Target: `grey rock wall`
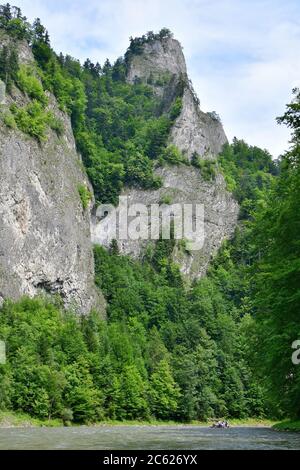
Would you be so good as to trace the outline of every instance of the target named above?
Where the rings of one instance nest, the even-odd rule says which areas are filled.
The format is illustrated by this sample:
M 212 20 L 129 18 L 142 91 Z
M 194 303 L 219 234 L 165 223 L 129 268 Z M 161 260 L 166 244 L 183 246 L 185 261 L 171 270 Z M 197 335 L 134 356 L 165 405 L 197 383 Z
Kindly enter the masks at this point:
M 165 39 L 161 41 L 157 40 L 144 46 L 144 50 L 142 54 L 134 55 L 129 64 L 127 79 L 131 83 L 138 79 L 148 83 L 151 76 L 150 82 L 156 94 L 162 99 L 163 104 L 162 109 L 165 111 L 179 88 L 183 86 L 183 102 L 182 111 L 175 123 L 170 136 L 170 143 L 176 145 L 190 160 L 193 153 L 196 152 L 205 159 L 214 158 L 222 149 L 227 140 L 222 124 L 219 120 L 211 116 L 211 114 L 202 112 L 200 108 L 200 103 L 188 78 L 186 64 L 181 45 L 176 39 Z
M 203 180 L 198 169 L 184 165 L 178 166 L 167 166 L 156 170 L 156 174 L 162 177 L 164 182 L 163 187 L 155 191 L 129 188 L 121 196 L 127 196 L 128 208 L 135 204 L 142 204 L 146 206 L 150 215 L 151 204 L 161 204 L 162 214 L 169 213 L 171 206 L 162 204 L 166 196 L 172 205 L 179 204 L 184 208 L 184 204 L 193 204 L 194 209 L 196 204 L 204 205 L 204 243 L 200 250 L 186 251 L 179 242 L 174 252 L 174 260 L 180 265 L 182 273 L 191 279 L 198 278 L 205 275 L 210 261 L 220 247 L 223 240 L 230 237 L 233 233 L 236 227 L 239 209 L 238 204 L 233 199 L 230 193 L 226 192 L 224 178 L 219 174 L 214 182 L 207 182 Z M 100 244 L 108 248 L 111 242 L 115 238 L 113 220 L 112 215 L 102 220 L 94 218 L 92 224 L 92 239 L 95 244 Z M 121 253 L 136 258 L 142 258 L 146 251 L 147 245 L 155 243 L 151 241 L 150 222 L 149 216 L 149 240 L 118 239 L 118 245 Z M 128 217 L 129 224 L 135 219 Z M 202 241 L 201 235 L 196 241 Z
M 176 145 L 190 160 L 194 152 L 198 153 L 203 159 L 214 159 L 221 151 L 224 144 L 228 142 L 220 121 L 209 114 L 201 111 L 199 106 L 195 100 L 191 87 L 187 87 L 184 92 L 183 99 L 183 105 L 181 114 L 177 119 L 172 129 L 170 138 L 171 142 Z
M 49 130 L 48 140 L 43 145 L 18 130 L 10 130 L 0 119 L 0 299 L 10 298 L 16 300 L 24 294 L 31 296 L 43 292 L 60 294 L 66 307 L 74 307 L 79 313 L 88 313 L 93 306 L 104 313 L 105 307 L 104 298 L 94 287 L 94 266 L 92 249 L 90 239 L 90 220 L 89 211 L 83 210 L 78 191 L 79 184 L 89 185 L 79 156 L 76 150 L 69 117 L 60 111 L 54 97 L 49 95 L 50 102 L 49 107 L 64 123 L 64 133 L 62 137 L 58 137 L 55 132 Z M 1 105 L 1 111 L 5 112 L 12 101 L 24 104 L 29 100 L 15 88 L 12 98 L 6 95 L 6 103 Z M 25 42 L 19 45 L 20 62 L 29 62 L 33 60 L 30 49 Z

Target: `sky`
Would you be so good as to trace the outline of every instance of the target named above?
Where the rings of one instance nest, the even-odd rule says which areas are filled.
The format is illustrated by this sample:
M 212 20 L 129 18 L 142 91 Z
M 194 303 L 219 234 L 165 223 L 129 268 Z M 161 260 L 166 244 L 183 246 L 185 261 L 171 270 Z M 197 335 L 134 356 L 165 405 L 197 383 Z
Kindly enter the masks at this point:
M 283 114 L 286 103 L 290 102 L 293 88 L 300 85 L 300 0 L 84 0 L 14 0 L 30 20 L 39 17 L 50 33 L 51 43 L 55 51 L 66 53 L 83 61 L 88 57 L 94 62 L 103 63 L 107 57 L 112 61 L 124 54 L 128 46 L 130 36 L 140 36 L 150 30 L 157 32 L 163 27 L 171 29 L 184 48 L 189 74 L 204 111 L 216 111 L 221 117 L 227 136 L 231 140 L 234 136 L 245 139 L 249 144 L 267 148 L 275 158 L 288 149 L 290 136 L 288 130 L 276 123 L 276 117 Z

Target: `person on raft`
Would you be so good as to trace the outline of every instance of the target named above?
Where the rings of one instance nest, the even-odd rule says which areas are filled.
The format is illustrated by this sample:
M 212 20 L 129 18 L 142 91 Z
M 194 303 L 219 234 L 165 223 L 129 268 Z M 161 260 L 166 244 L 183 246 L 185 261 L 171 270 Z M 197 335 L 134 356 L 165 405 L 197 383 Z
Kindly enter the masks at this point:
M 216 423 L 214 423 L 212 427 L 217 428 L 229 428 L 229 423 L 226 421 L 219 421 Z

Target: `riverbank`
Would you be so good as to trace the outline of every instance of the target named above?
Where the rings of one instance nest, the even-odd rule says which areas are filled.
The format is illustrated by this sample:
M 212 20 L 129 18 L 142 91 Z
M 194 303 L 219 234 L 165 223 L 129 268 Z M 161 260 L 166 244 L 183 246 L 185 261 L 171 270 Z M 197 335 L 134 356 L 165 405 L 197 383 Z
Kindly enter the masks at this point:
M 285 421 L 278 423 L 276 423 L 272 428 L 278 431 L 285 431 L 296 432 L 300 432 L 300 422 L 299 420 L 297 421 Z
M 45 427 L 63 427 L 64 423 L 58 419 L 43 420 L 31 417 L 31 416 L 23 413 L 11 412 L 0 412 L 0 428 L 11 428 L 18 427 L 22 428 Z M 154 421 L 105 421 L 93 424 L 92 426 L 197 426 L 206 427 L 211 425 L 213 421 L 204 422 L 194 421 L 188 423 L 184 423 L 173 421 Z M 236 427 L 272 427 L 276 422 L 267 419 L 261 420 L 249 418 L 251 419 L 240 420 L 234 419 L 229 421 L 231 426 Z M 79 424 L 72 424 L 73 427 L 80 426 Z
M 37 427 L 62 427 L 63 425 L 62 421 L 58 419 L 43 420 L 31 417 L 30 415 L 24 413 L 10 412 L 0 412 L 0 428 L 25 427 L 30 427 L 28 428 Z

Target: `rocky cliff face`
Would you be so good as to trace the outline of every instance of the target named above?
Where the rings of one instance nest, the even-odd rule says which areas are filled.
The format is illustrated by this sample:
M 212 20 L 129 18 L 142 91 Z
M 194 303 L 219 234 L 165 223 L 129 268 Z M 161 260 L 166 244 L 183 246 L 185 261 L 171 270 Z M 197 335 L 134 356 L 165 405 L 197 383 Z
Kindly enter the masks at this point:
M 148 209 L 150 214 L 151 205 L 160 204 L 162 215 L 169 214 L 172 209 L 172 205 L 180 204 L 181 208 L 185 204 L 200 204 L 204 206 L 204 243 L 200 250 L 188 251 L 181 243 L 177 244 L 173 254 L 174 260 L 180 265 L 182 273 L 190 278 L 198 278 L 205 275 L 208 265 L 212 257 L 220 247 L 223 240 L 231 236 L 237 224 L 238 206 L 229 193 L 225 189 L 223 177 L 219 174 L 213 184 L 202 179 L 198 169 L 184 165 L 178 166 L 167 166 L 156 170 L 156 174 L 162 177 L 163 187 L 155 191 L 127 188 L 121 196 L 127 196 L 128 209 L 135 204 L 144 204 Z M 92 227 L 92 235 L 94 243 L 109 247 L 111 240 L 115 238 L 113 226 L 113 217 L 109 216 L 101 221 L 95 221 Z M 149 226 L 149 239 L 140 241 L 130 239 L 117 241 L 121 252 L 134 258 L 142 257 L 146 250 L 146 247 L 153 243 L 150 238 L 150 223 Z M 167 197 L 171 204 L 161 204 Z M 195 241 L 202 242 L 201 234 Z M 134 218 L 128 217 L 129 225 Z
M 159 40 L 143 45 L 143 54 L 136 54 L 131 57 L 128 70 L 127 77 L 128 82 L 134 83 L 136 79 L 140 79 L 145 82 L 152 78 L 157 91 L 164 91 L 165 83 L 161 84 L 161 80 L 166 81 L 174 76 L 176 79 L 187 76 L 187 70 L 185 60 L 180 43 L 176 40 L 171 38 L 167 39 Z
M 182 112 L 177 119 L 171 133 L 171 142 L 179 148 L 190 159 L 194 152 L 198 153 L 203 159 L 212 159 L 221 152 L 223 145 L 228 142 L 222 125 L 218 118 L 201 111 L 199 105 L 196 100 L 191 84 L 184 89 Z
M 151 43 L 146 43 L 142 54 L 134 55 L 130 61 L 128 73 L 128 81 L 131 83 L 138 79 L 148 83 L 152 85 L 155 91 L 162 100 L 162 109 L 166 110 L 178 92 L 182 95 L 183 101 L 181 114 L 177 119 L 171 133 L 170 140 L 176 146 L 190 159 L 193 153 L 196 152 L 205 159 L 213 158 L 221 151 L 223 146 L 227 141 L 222 125 L 218 119 L 213 115 L 209 113 L 205 113 L 201 111 L 199 101 L 188 78 L 186 64 L 181 45 L 177 40 L 170 38 L 161 40 L 157 40 Z
M 227 141 L 222 125 L 218 119 L 210 114 L 203 113 L 200 109 L 200 105 L 187 75 L 185 60 L 180 43 L 174 39 L 168 38 L 145 44 L 142 53 L 134 55 L 130 58 L 127 80 L 131 83 L 140 80 L 151 85 L 161 100 L 161 111 L 167 111 L 178 94 L 182 95 L 182 110 L 171 131 L 170 142 L 175 145 L 190 159 L 195 151 L 205 160 L 216 159 L 217 155 Z M 141 203 L 149 207 L 152 204 L 159 204 L 167 197 L 171 204 L 204 204 L 204 244 L 200 250 L 190 252 L 181 248 L 179 243 L 174 252 L 174 259 L 180 264 L 182 272 L 190 278 L 198 278 L 205 274 L 210 261 L 221 245 L 224 239 L 229 238 L 234 232 L 237 222 L 239 208 L 237 203 L 227 191 L 223 176 L 217 171 L 216 177 L 209 183 L 202 178 L 200 170 L 188 165 L 158 167 L 156 173 L 163 179 L 163 187 L 156 191 L 127 188 L 122 195 L 128 197 L 128 205 Z M 114 237 L 110 216 L 103 220 L 94 219 L 92 226 L 92 240 L 107 247 Z M 121 252 L 136 257 L 142 256 L 149 242 L 139 240 L 119 240 L 119 247 Z M 162 208 L 162 213 L 167 210 L 166 206 Z
M 104 312 L 104 300 L 94 287 L 94 274 L 93 257 L 90 240 L 90 226 L 89 211 L 83 210 L 78 190 L 80 184 L 89 185 L 82 167 L 79 155 L 77 154 L 69 117 L 60 111 L 54 97 L 49 95 L 49 108 L 63 122 L 64 132 L 62 137 L 58 137 L 55 132 L 50 131 L 46 142 L 41 144 L 34 139 L 15 129 L 9 129 L 0 119 L 0 301 L 6 298 L 17 299 L 24 294 L 32 296 L 43 291 L 60 295 L 67 307 L 73 307 L 82 313 L 88 312 L 94 306 Z M 7 94 L 0 108 L 3 114 L 12 102 L 16 102 L 20 105 L 28 103 L 28 98 L 14 87 L 12 97 Z M 31 63 L 33 59 L 28 43 L 20 43 L 18 47 L 19 59 L 21 63 Z

